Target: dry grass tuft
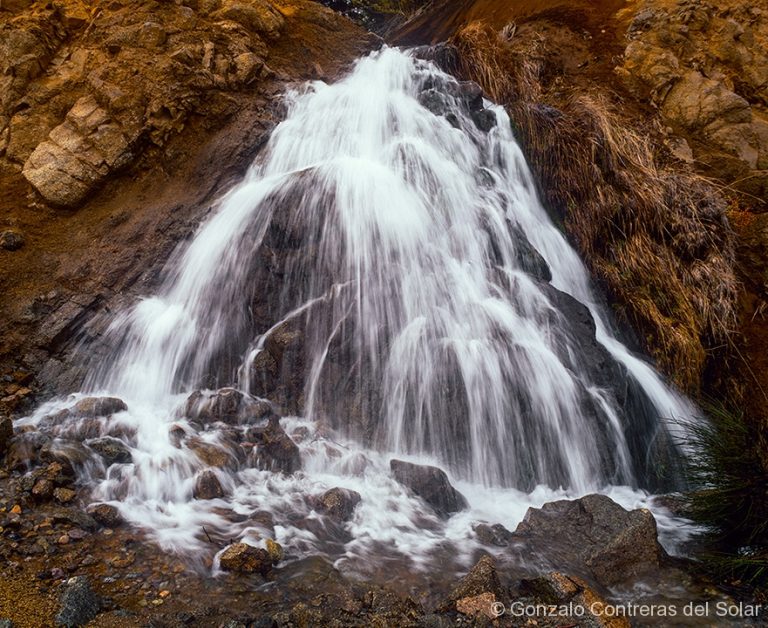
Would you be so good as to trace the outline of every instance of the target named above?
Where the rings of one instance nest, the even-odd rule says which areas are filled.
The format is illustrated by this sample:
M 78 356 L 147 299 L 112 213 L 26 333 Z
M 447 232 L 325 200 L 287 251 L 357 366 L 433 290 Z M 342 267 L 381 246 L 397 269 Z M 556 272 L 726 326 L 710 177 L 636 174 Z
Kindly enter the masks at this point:
M 708 352 L 727 344 L 736 324 L 737 282 L 734 271 L 734 246 L 732 232 L 725 217 L 726 203 L 720 192 L 703 178 L 677 168 L 673 171 L 658 166 L 650 139 L 623 121 L 603 96 L 580 93 L 549 99 L 540 85 L 545 62 L 540 40 L 521 42 L 519 37 L 510 42 L 482 23 L 473 23 L 458 33 L 452 42 L 460 54 L 461 75 L 479 83 L 491 98 L 507 106 L 547 207 L 562 223 L 624 319 L 640 333 L 645 346 L 661 367 L 684 391 L 698 392 Z

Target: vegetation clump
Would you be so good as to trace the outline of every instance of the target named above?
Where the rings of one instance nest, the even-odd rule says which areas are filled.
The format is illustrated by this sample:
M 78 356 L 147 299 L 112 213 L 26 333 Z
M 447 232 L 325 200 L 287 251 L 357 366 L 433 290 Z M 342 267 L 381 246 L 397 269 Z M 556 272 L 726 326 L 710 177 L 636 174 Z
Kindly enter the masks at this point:
M 544 203 L 575 244 L 625 322 L 638 331 L 643 348 L 653 356 L 659 366 L 683 391 L 698 393 L 708 357 L 728 346 L 736 323 L 737 286 L 733 234 L 726 217 L 727 204 L 720 191 L 708 181 L 676 164 L 674 169 L 661 166 L 660 152 L 652 137 L 660 129 L 638 128 L 624 121 L 601 90 L 546 88 L 553 80 L 542 38 L 509 36 L 508 29 L 498 32 L 481 22 L 474 22 L 457 32 L 451 43 L 458 52 L 460 74 L 479 83 L 490 97 L 507 107 L 527 158 L 537 180 Z

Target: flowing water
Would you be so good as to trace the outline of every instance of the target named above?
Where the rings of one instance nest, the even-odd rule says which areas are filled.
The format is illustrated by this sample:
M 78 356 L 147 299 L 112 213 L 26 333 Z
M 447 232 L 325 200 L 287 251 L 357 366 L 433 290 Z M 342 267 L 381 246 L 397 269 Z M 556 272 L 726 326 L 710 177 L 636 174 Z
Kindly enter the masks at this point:
M 290 111 L 242 182 L 225 195 L 191 242 L 169 261 L 162 290 L 114 318 L 108 337 L 113 353 L 93 366 L 83 392 L 48 403 L 24 421 L 54 434 L 61 449 L 82 437 L 84 420 L 60 411 L 87 395 L 112 395 L 124 400 L 128 409 L 97 421 L 96 433 L 117 435 L 130 449 L 132 461 L 108 466 L 88 455 L 79 470 L 97 500 L 116 504 L 127 519 L 148 531 L 163 547 L 191 555 L 207 550 L 207 536 L 258 543 L 273 534 L 292 558 L 322 552 L 363 572 L 368 558 L 385 552 L 424 565 L 441 550 L 464 556 L 475 546 L 475 522 L 500 523 L 513 530 L 529 506 L 600 490 L 628 507 L 655 507 L 663 539 L 670 547 L 686 533 L 679 522 L 654 505 L 646 491 L 674 484 L 673 420 L 691 416 L 690 404 L 667 386 L 649 364 L 634 355 L 619 341 L 590 283 L 585 266 L 543 208 L 506 113 L 423 60 L 391 48 L 360 60 L 348 77 L 332 85 L 316 82 L 287 97 Z M 228 385 L 283 405 L 282 427 L 300 443 L 302 471 L 285 475 L 252 467 L 236 452 L 249 425 L 203 424 L 185 410 L 191 392 Z M 469 502 L 470 508 L 444 521 L 390 477 L 388 461 L 394 457 L 442 466 Z M 344 530 L 331 529 L 309 498 L 337 485 L 358 491 L 363 498 Z M 193 500 L 195 475 L 207 466 L 200 454 L 200 442 L 230 456 L 215 472 L 228 495 L 214 500 Z M 271 513 L 275 531 L 262 519 L 250 517 L 257 510 Z

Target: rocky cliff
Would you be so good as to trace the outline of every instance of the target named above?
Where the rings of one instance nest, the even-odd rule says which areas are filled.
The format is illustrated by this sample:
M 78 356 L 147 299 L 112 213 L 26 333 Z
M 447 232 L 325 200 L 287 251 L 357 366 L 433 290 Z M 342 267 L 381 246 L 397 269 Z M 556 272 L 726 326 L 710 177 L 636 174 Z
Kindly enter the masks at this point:
M 331 78 L 378 40 L 328 8 L 312 2 L 223 1 L 86 3 L 74 2 L 10 2 L 0 6 L 0 291 L 0 410 L 14 411 L 34 392 L 76 382 L 81 375 L 77 367 L 64 369 L 61 359 L 80 338 L 73 337 L 98 313 L 115 308 L 129 293 L 150 288 L 177 242 L 191 233 L 225 184 L 242 174 L 282 113 L 281 95 L 292 83 L 314 78 Z M 98 326 L 85 329 L 86 336 L 100 334 Z

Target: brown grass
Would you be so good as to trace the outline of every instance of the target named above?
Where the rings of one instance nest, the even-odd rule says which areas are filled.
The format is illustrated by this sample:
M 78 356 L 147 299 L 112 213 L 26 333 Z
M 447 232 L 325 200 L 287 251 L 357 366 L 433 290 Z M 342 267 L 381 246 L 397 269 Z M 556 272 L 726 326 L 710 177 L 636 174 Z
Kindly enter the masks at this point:
M 683 390 L 698 392 L 708 353 L 727 343 L 736 325 L 737 282 L 735 277 L 733 236 L 725 215 L 727 202 L 713 185 L 679 165 L 673 169 L 660 168 L 651 135 L 623 121 L 601 90 L 549 97 L 541 82 L 546 63 L 542 40 L 509 41 L 482 23 L 475 22 L 457 33 L 452 43 L 459 51 L 461 75 L 480 83 L 488 95 L 509 108 L 516 132 L 537 179 L 545 206 L 559 219 L 621 315 L 640 334 L 642 342 L 661 367 Z

